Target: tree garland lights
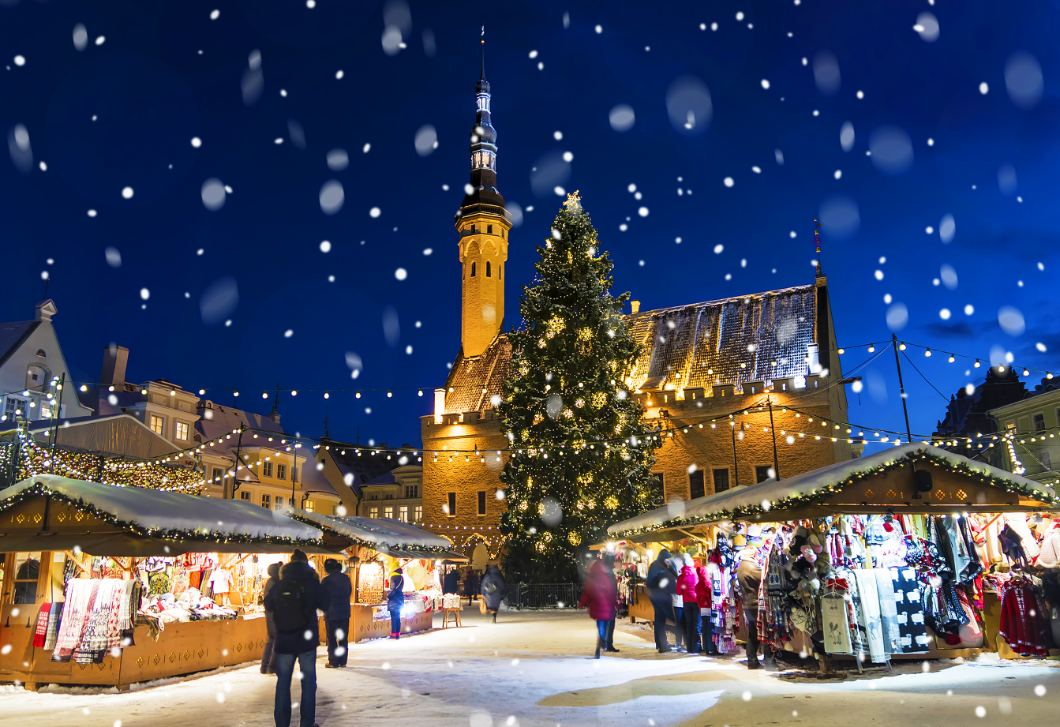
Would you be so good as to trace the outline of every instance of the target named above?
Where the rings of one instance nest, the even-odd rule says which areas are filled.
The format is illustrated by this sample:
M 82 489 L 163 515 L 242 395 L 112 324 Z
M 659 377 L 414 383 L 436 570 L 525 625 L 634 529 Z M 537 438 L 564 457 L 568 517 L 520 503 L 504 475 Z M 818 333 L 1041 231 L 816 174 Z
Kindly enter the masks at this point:
M 964 462 L 955 463 L 944 457 L 921 451 L 915 451 L 897 457 L 889 462 L 850 474 L 841 482 L 820 487 L 809 494 L 789 497 L 770 502 L 765 500 L 762 504 L 720 510 L 689 518 L 679 517 L 654 525 L 609 534 L 609 539 L 628 538 L 666 529 L 713 523 L 726 520 L 745 520 L 768 513 L 780 513 L 800 507 L 822 504 L 830 497 L 867 477 L 880 474 L 921 462 L 931 463 L 951 472 L 966 476 L 975 481 L 997 487 L 1009 493 L 1026 497 L 1044 503 L 1043 508 L 1060 506 L 1060 496 L 1051 496 L 1024 485 L 974 469 Z
M 148 528 L 132 522 L 122 520 L 108 511 L 96 507 L 80 498 L 74 498 L 55 491 L 38 481 L 31 486 L 8 498 L 0 500 L 0 513 L 33 497 L 47 497 L 57 502 L 71 506 L 80 513 L 89 515 L 137 536 L 166 540 L 226 544 L 246 544 L 257 543 L 273 545 L 281 545 L 323 547 L 323 541 L 319 539 L 305 539 L 282 536 L 254 536 L 243 534 L 221 534 L 203 527 L 188 531 L 176 529 Z M 203 512 L 203 520 L 210 520 L 208 513 Z

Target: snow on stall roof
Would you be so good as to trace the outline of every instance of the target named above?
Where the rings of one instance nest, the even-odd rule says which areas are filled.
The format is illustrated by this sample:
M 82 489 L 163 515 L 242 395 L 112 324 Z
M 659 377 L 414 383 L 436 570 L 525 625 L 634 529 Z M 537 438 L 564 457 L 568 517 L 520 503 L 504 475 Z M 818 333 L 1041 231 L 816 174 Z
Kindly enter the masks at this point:
M 779 508 L 786 498 L 807 496 L 824 487 L 841 483 L 853 475 L 873 470 L 883 465 L 921 453 L 941 464 L 953 467 L 962 466 L 1040 494 L 1042 500 L 1048 502 L 1056 499 L 1056 493 L 1052 487 L 942 449 L 920 443 L 913 443 L 890 448 L 859 458 L 839 462 L 789 478 L 779 480 L 769 479 L 755 485 L 739 487 L 686 502 L 675 502 L 608 527 L 608 534 L 617 534 L 637 529 L 657 527 L 669 522 L 703 519 L 715 514 L 739 508 L 760 507 L 765 500 Z
M 433 548 L 451 548 L 450 541 L 413 525 L 389 518 L 371 518 L 351 516 L 343 517 L 331 516 L 300 510 L 291 510 L 292 517 L 329 529 L 336 533 L 367 545 L 377 545 L 395 548 L 405 547 L 412 548 L 424 547 Z
M 37 475 L 0 491 L 0 502 L 41 484 L 46 491 L 74 500 L 79 500 L 141 529 L 192 531 L 197 535 L 288 538 L 305 541 L 318 540 L 323 536 L 321 530 L 264 508 L 240 501 L 207 498 L 135 487 L 118 487 L 66 478 L 55 475 Z

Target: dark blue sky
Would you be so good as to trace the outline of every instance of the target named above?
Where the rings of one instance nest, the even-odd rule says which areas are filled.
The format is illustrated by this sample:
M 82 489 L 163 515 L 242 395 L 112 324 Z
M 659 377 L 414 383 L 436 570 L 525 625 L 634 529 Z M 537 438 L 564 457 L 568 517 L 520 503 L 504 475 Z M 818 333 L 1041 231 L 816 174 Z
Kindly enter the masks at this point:
M 386 393 L 334 394 L 328 399 L 332 437 L 419 443 L 419 424 L 458 349 L 460 284 L 453 219 L 467 175 L 481 24 L 485 23 L 501 192 L 524 209 L 524 223 L 510 235 L 507 325 L 517 323 L 517 286 L 531 280 L 535 251 L 560 203 L 551 187 L 577 188 L 616 264 L 615 282 L 650 309 L 808 283 L 813 277 L 813 217 L 826 221 L 823 256 L 841 346 L 888 339 L 898 302 L 909 310 L 900 338 L 982 358 L 1011 352 L 1017 365 L 1060 371 L 1060 336 L 1054 323 L 1060 114 L 1055 83 L 1060 74 L 1060 3 L 894 1 L 873 9 L 843 1 L 604 3 L 505 2 L 488 4 L 408 2 L 409 16 L 387 9 L 408 47 L 385 53 L 383 3 L 285 0 L 50 2 L 0 0 L 0 115 L 12 154 L 0 164 L 4 284 L 0 319 L 28 319 L 49 272 L 62 346 L 76 377 L 98 377 L 103 347 L 113 341 L 130 348 L 129 380 L 167 378 L 219 401 L 268 412 L 263 390 L 298 388 L 280 401 L 285 424 L 313 436 L 322 431 L 323 389 L 411 387 Z M 851 419 L 869 426 L 903 428 L 892 354 L 865 369 L 866 391 L 851 395 Z M 910 348 L 919 369 L 948 396 L 982 371 Z M 931 432 L 946 405 L 922 378 L 907 372 L 914 432 Z M 221 302 L 234 278 L 239 304 L 217 322 L 203 319 L 203 295 Z M 330 179 L 342 183 L 345 204 L 335 215 L 322 212 L 320 190 Z M 232 188 L 222 208 L 207 210 L 201 189 L 212 178 Z M 613 129 L 608 114 L 619 103 L 633 107 L 636 124 L 624 133 Z M 1003 305 L 1020 310 L 1027 330 L 1013 336 L 998 325 Z M 421 157 L 413 140 L 428 123 L 436 129 L 438 148 Z M 533 167 L 569 172 L 569 179 L 541 179 L 541 197 L 530 184 Z M 332 171 L 325 159 L 336 147 L 348 151 L 349 167 Z M 392 307 L 401 333 L 388 344 L 382 318 Z M 698 83 L 709 89 L 709 107 L 681 90 Z M 857 348 L 843 358 L 847 371 L 870 355 Z M 359 355 L 364 369 L 353 382 L 346 352 Z M 849 152 L 840 141 L 845 121 L 854 127 Z M 108 263 L 108 246 L 120 252 L 120 268 Z

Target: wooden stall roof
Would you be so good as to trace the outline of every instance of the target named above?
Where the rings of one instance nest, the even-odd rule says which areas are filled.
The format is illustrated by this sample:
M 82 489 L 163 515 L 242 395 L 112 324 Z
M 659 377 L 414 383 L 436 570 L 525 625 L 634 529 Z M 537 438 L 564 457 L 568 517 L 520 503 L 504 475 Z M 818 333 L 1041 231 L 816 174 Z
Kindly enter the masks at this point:
M 86 552 L 101 555 L 176 555 L 187 552 L 285 552 L 297 547 L 314 549 L 323 548 L 322 530 L 264 508 L 238 501 L 214 499 L 136 487 L 119 487 L 49 475 L 36 475 L 0 492 L 0 552 L 31 550 L 65 550 L 77 545 Z M 38 547 L 21 547 L 40 542 Z
M 467 557 L 450 549 L 450 541 L 411 524 L 388 518 L 372 518 L 349 516 L 341 517 L 293 509 L 286 512 L 290 517 L 320 528 L 324 531 L 324 538 L 330 545 L 335 536 L 347 540 L 349 544 L 367 548 L 399 558 L 440 559 L 451 561 L 467 561 Z
M 750 520 L 787 520 L 818 517 L 840 513 L 894 512 L 898 513 L 1009 512 L 1051 509 L 1060 506 L 1060 500 L 1052 487 L 929 445 L 915 443 L 887 449 L 862 458 L 840 462 L 787 479 L 765 481 L 756 485 L 740 487 L 687 502 L 673 503 L 608 527 L 608 533 L 618 537 L 635 537 L 681 527 L 693 527 L 729 519 Z M 931 473 L 934 487 L 919 498 L 914 497 L 913 466 Z

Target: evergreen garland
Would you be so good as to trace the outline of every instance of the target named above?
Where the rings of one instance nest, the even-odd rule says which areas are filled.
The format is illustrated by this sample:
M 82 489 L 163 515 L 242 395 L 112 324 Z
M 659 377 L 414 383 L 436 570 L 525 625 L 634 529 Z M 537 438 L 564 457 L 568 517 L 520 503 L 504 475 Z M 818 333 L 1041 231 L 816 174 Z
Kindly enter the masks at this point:
M 551 236 L 538 250 L 535 281 L 523 289 L 520 308 L 525 328 L 509 333 L 512 350 L 511 373 L 498 409 L 511 454 L 500 478 L 506 487 L 507 509 L 501 518 L 501 531 L 506 540 L 505 570 L 510 580 L 537 582 L 572 582 L 578 575 L 578 551 L 606 538 L 606 525 L 663 504 L 651 470 L 659 437 L 643 420 L 643 410 L 630 394 L 623 379 L 640 353 L 629 333 L 621 311 L 630 294 L 611 296 L 613 262 L 600 248 L 596 232 L 576 193 L 569 196 L 554 221 Z

